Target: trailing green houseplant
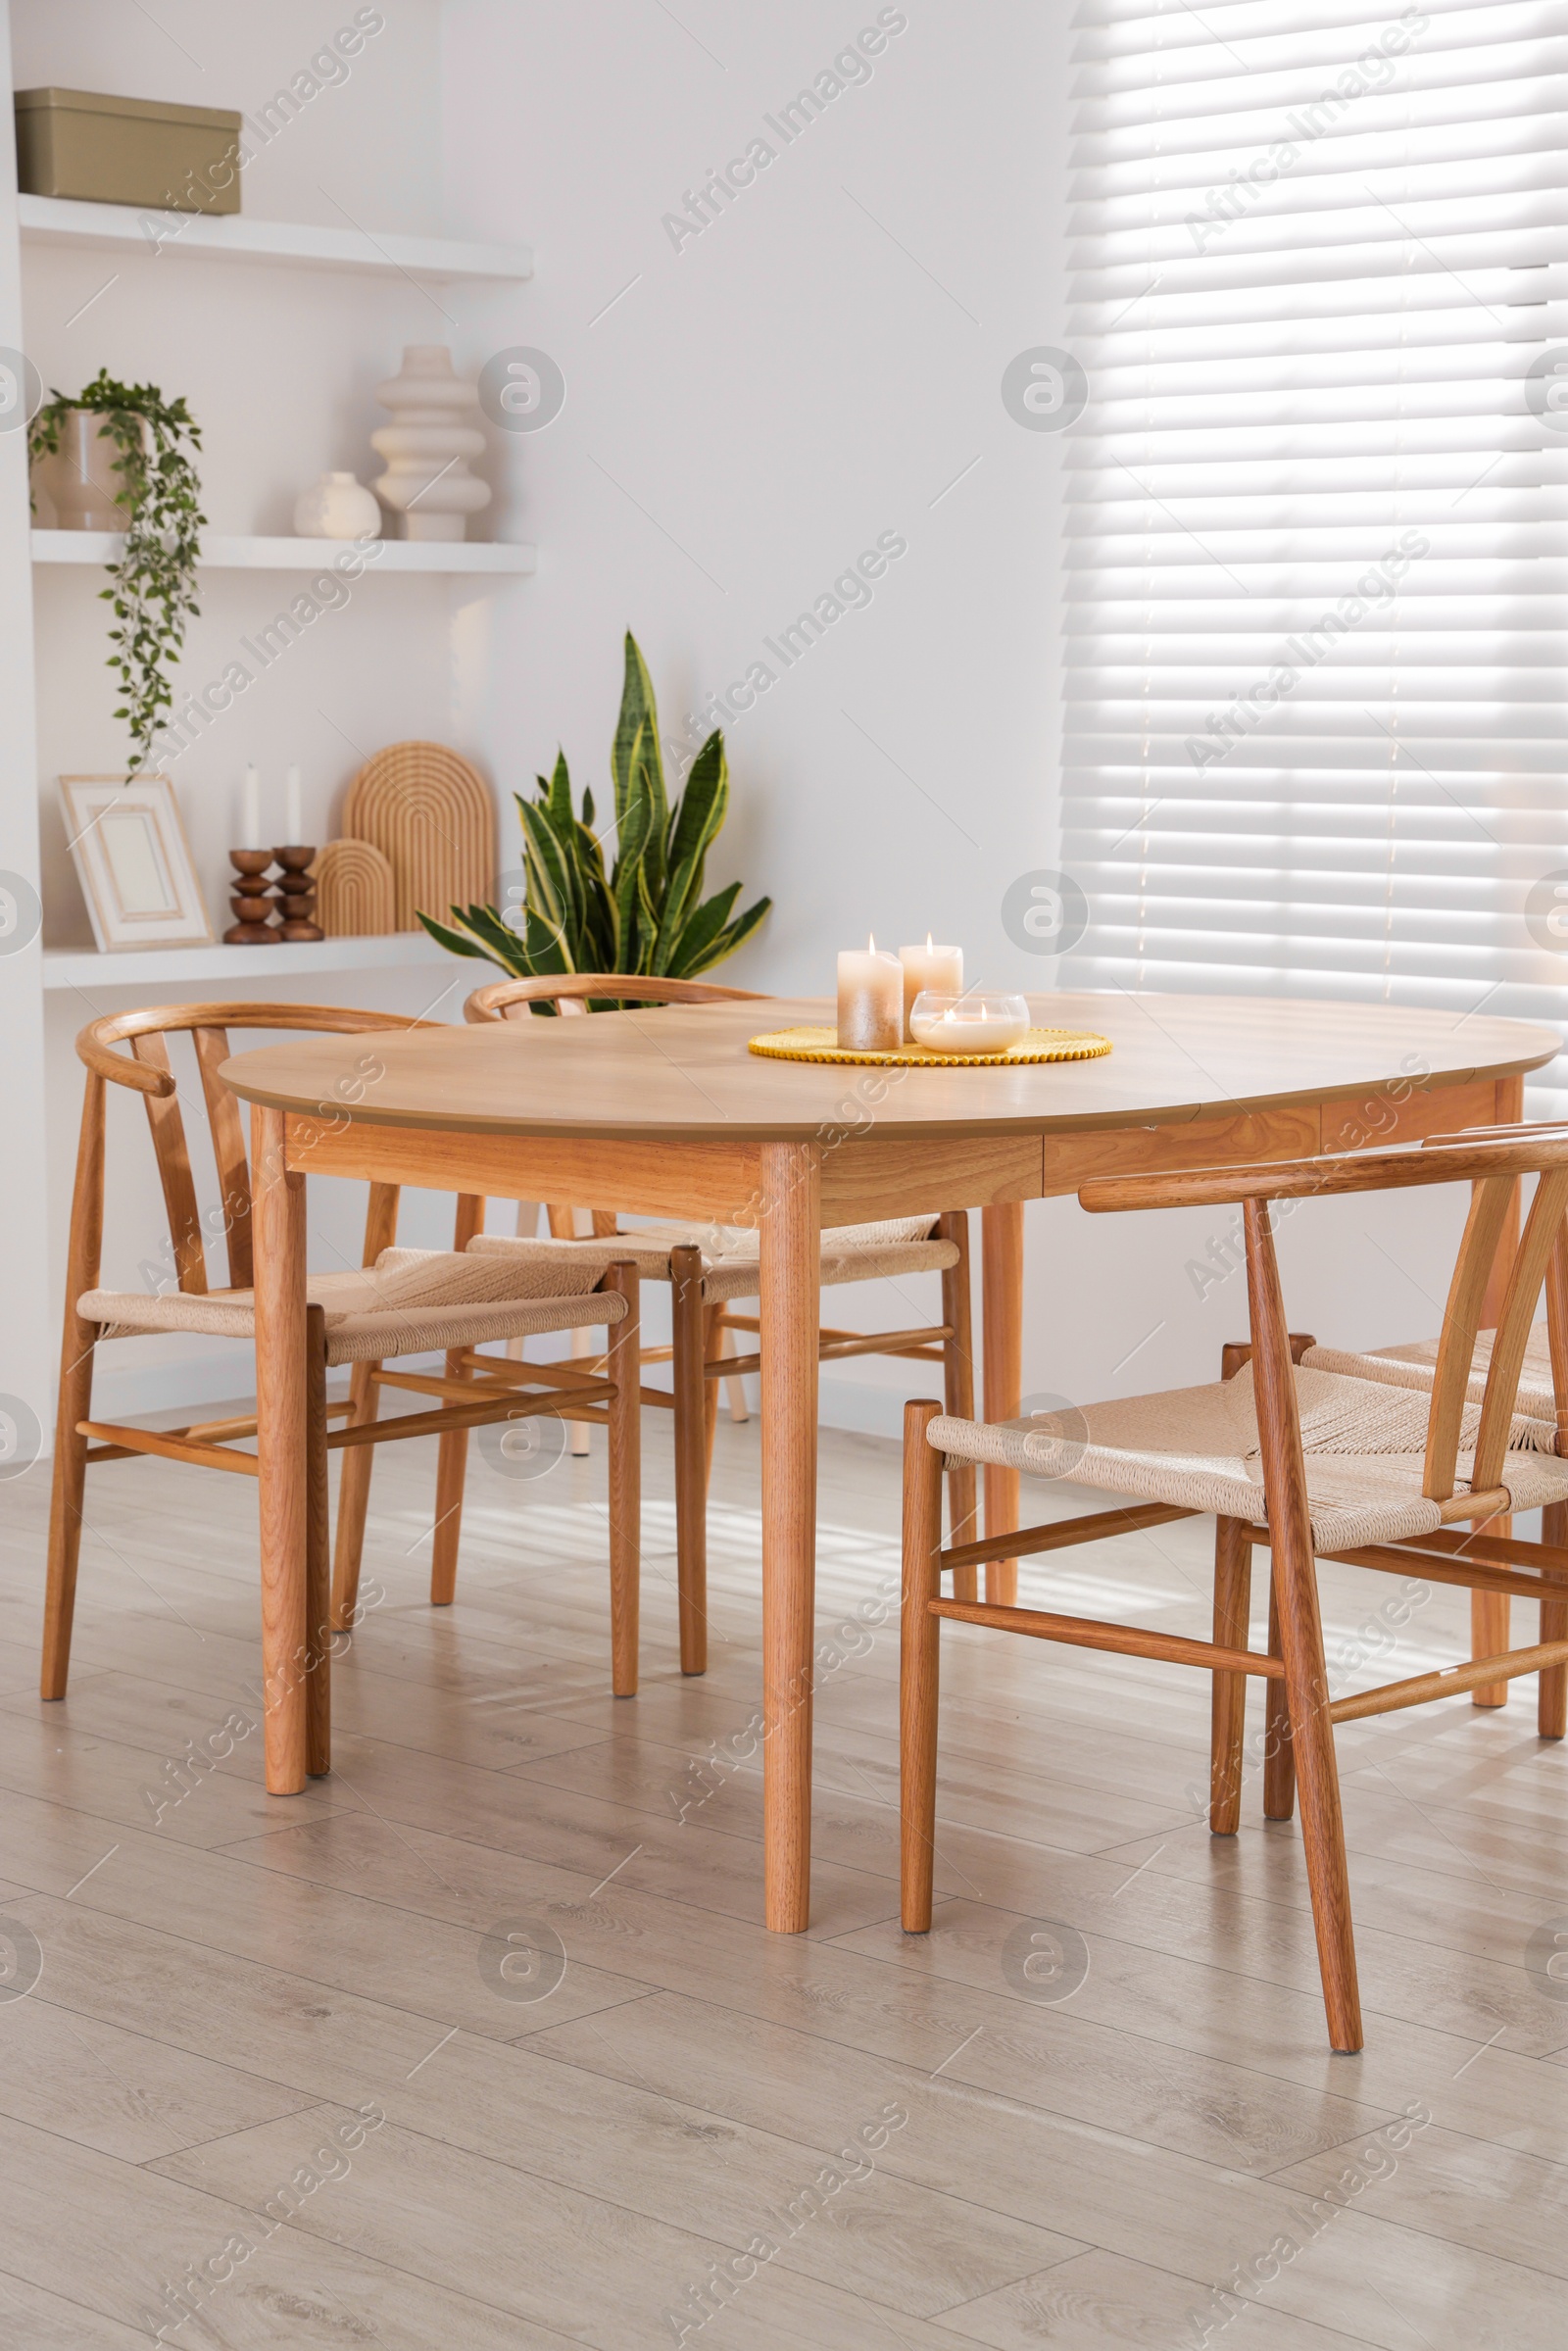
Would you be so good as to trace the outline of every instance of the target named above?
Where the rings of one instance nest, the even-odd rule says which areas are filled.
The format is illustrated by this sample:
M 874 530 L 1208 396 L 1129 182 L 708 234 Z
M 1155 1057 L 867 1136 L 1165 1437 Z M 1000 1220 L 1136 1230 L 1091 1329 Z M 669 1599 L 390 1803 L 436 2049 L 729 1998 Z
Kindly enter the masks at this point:
M 97 415 L 117 453 L 111 464 L 122 479 L 114 501 L 125 514 L 124 547 L 101 595 L 111 602 L 118 625 L 110 630 L 109 667 L 119 673 L 124 700 L 114 715 L 127 721 L 131 744 L 129 772 L 134 775 L 150 756 L 162 710 L 172 706 L 165 668 L 178 659 L 188 619 L 199 611 L 195 573 L 201 526 L 200 484 L 192 453 L 201 447 L 201 433 L 182 398 L 169 403 L 153 384 L 126 385 L 116 380 L 104 369 L 74 398 L 54 392 L 29 425 L 29 455 L 33 461 L 59 452 L 62 424 L 74 409 Z
M 729 781 L 722 733 L 712 732 L 695 758 L 679 800 L 671 801 L 664 777 L 654 690 L 639 647 L 627 632 L 623 696 L 612 754 L 616 854 L 608 871 L 595 825 L 595 805 L 587 788 L 577 814 L 564 752 L 533 801 L 515 796 L 524 837 L 525 901 L 516 929 L 493 906 L 451 907 L 451 925 L 419 913 L 426 932 L 456 954 L 487 960 L 515 975 L 609 972 L 691 978 L 733 954 L 760 923 L 772 904 L 765 896 L 737 915 L 738 881 L 704 900 L 705 858 L 727 814 Z

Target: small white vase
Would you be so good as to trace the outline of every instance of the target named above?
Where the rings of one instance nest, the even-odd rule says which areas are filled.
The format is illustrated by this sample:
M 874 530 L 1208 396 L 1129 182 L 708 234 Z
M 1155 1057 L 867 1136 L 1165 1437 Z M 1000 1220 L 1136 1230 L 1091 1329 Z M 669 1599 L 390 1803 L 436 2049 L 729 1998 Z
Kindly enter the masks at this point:
M 296 501 L 293 516 L 295 532 L 300 536 L 342 540 L 380 537 L 381 517 L 376 496 L 350 472 L 334 471 L 321 474 Z
M 403 514 L 405 537 L 416 541 L 458 541 L 464 539 L 466 517 L 490 503 L 490 486 L 468 474 L 466 460 L 484 453 L 486 437 L 469 420 L 478 409 L 477 385 L 454 374 L 451 350 L 444 346 L 406 346 L 400 374 L 377 387 L 376 398 L 393 413 L 394 422 L 371 433 L 371 444 L 388 464 L 373 485 L 384 504 Z

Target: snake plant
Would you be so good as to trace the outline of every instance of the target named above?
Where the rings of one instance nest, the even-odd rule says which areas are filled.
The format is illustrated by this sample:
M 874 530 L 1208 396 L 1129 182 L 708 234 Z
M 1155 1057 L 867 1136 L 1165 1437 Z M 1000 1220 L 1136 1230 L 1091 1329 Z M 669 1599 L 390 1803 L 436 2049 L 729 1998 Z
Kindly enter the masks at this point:
M 420 911 L 424 929 L 451 952 L 490 961 L 518 976 L 608 971 L 689 978 L 709 969 L 735 952 L 759 926 L 772 903 L 765 897 L 733 915 L 742 885 L 734 882 L 706 900 L 702 896 L 707 854 L 726 817 L 730 782 L 721 731 L 710 733 L 692 763 L 682 795 L 673 803 L 666 790 L 654 691 L 640 648 L 626 633 L 624 686 L 612 756 L 614 813 L 614 858 L 607 870 L 591 790 L 584 789 L 580 815 L 574 808 L 566 759 L 560 751 L 551 778 L 539 777 L 537 798 L 516 797 L 524 843 L 525 901 L 516 929 L 495 906 L 452 906 L 450 925 Z

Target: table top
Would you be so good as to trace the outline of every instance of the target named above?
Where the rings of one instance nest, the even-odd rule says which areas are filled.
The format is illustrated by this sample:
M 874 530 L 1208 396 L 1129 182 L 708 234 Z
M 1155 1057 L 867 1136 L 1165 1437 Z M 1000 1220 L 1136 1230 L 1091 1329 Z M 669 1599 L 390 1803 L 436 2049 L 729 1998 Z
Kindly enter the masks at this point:
M 1557 1032 L 1533 1023 L 1380 1004 L 1267 998 L 1140 995 L 1114 990 L 1031 996 L 1031 1016 L 1042 1025 L 1096 1030 L 1113 1040 L 1112 1054 L 1093 1061 L 1026 1066 L 901 1069 L 780 1062 L 748 1053 L 749 1037 L 798 1022 L 834 1018 L 827 999 L 781 999 L 361 1035 L 305 1034 L 229 1058 L 221 1076 L 242 1099 L 284 1110 L 393 1126 L 519 1135 L 684 1140 L 801 1139 L 869 1118 L 883 1137 L 1110 1129 L 1350 1096 L 1398 1078 L 1439 1086 L 1530 1071 L 1562 1050 Z

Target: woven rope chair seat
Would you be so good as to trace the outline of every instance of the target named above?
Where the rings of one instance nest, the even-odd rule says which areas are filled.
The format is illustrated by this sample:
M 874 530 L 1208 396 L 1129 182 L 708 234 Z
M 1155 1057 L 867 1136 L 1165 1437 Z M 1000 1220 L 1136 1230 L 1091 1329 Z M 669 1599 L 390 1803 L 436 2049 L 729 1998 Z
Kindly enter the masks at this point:
M 373 1267 L 309 1276 L 307 1299 L 324 1309 L 328 1363 L 337 1364 L 473 1346 L 564 1329 L 607 1326 L 623 1318 L 627 1302 L 614 1294 L 594 1292 L 605 1265 L 631 1252 L 612 1247 L 599 1264 L 585 1258 L 530 1266 L 456 1252 L 392 1248 L 382 1251 Z M 249 1289 L 155 1295 L 98 1290 L 86 1293 L 77 1302 L 82 1318 L 102 1325 L 102 1338 L 175 1332 L 233 1339 L 255 1339 L 254 1293 Z
M 993 1425 L 940 1416 L 929 1425 L 928 1442 L 951 1459 L 988 1463 L 1205 1513 L 1267 1523 L 1250 1364 L 1228 1382 L 1105 1402 Z M 1319 1553 L 1428 1535 L 1443 1523 L 1439 1505 L 1422 1494 L 1428 1401 L 1426 1393 L 1303 1365 L 1295 1376 L 1314 1543 Z M 1514 1416 L 1502 1480 L 1518 1512 L 1568 1498 L 1568 1463 L 1554 1458 L 1555 1423 L 1521 1411 Z M 1463 1412 L 1456 1492 L 1465 1493 L 1481 1411 L 1474 1401 Z
M 1358 1352 L 1316 1347 L 1305 1351 L 1301 1361 L 1308 1367 L 1407 1389 L 1429 1395 L 1434 1385 L 1439 1341 L 1435 1338 Z M 1531 1329 L 1517 1394 L 1518 1408 L 1535 1419 L 1554 1420 L 1555 1412 L 1547 1326 L 1544 1321 Z M 1479 1333 L 1466 1391 L 1472 1402 L 1482 1400 L 1495 1334 L 1490 1330 Z
M 705 1223 L 650 1222 L 615 1237 L 547 1240 L 481 1235 L 467 1245 L 474 1254 L 559 1262 L 564 1256 L 584 1260 L 596 1268 L 596 1275 L 616 1258 L 633 1258 L 644 1280 L 670 1280 L 670 1250 L 679 1246 L 697 1247 L 703 1254 L 703 1298 L 712 1303 L 757 1296 L 760 1278 L 760 1237 L 757 1229 Z M 821 1234 L 820 1280 L 823 1287 L 920 1272 L 942 1271 L 957 1261 L 956 1245 L 928 1238 L 937 1219 L 932 1215 L 825 1229 Z

